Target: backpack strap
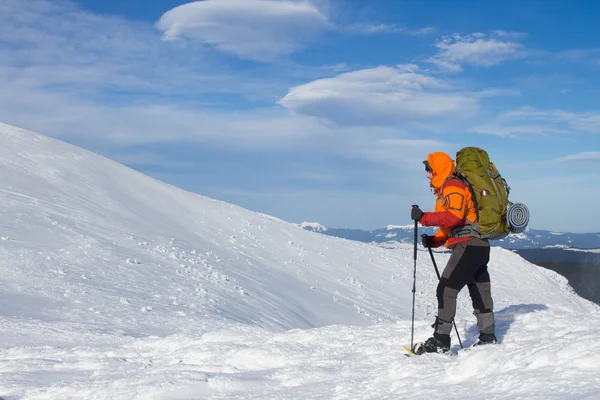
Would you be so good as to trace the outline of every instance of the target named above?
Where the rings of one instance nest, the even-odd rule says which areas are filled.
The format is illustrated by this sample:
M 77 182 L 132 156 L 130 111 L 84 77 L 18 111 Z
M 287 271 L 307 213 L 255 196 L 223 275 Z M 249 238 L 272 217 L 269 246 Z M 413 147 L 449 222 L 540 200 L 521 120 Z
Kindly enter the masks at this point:
M 471 237 L 480 238 L 481 236 L 480 230 L 478 222 L 470 221 L 466 216 L 468 209 L 468 205 L 467 203 L 463 218 L 467 224 L 453 228 L 448 235 L 449 237 L 458 238 Z M 470 184 L 461 176 L 453 174 L 444 181 L 440 188 L 438 198 L 442 203 L 442 205 L 446 206 L 446 202 L 443 196 L 443 190 L 446 184 L 453 180 L 457 180 L 463 184 L 471 193 L 471 197 L 476 210 L 477 218 L 479 218 L 479 212 L 476 197 Z
M 443 196 L 443 191 L 447 183 L 453 180 L 457 180 L 469 187 L 464 181 L 464 180 L 455 175 L 450 175 L 442 184 L 440 187 L 438 194 L 438 198 L 442 203 L 445 207 L 446 206 L 446 202 L 444 197 Z

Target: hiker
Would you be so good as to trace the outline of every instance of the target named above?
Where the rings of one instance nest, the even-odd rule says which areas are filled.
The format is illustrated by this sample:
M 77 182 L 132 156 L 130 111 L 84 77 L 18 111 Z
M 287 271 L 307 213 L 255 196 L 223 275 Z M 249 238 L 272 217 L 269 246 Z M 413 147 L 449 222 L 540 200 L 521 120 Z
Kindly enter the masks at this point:
M 437 289 L 438 312 L 435 322 L 432 326 L 434 330 L 433 336 L 423 342 L 414 344 L 413 353 L 420 354 L 428 352 L 446 352 L 450 350 L 450 334 L 456 311 L 457 294 L 467 285 L 477 320 L 479 332 L 479 341 L 474 345 L 497 343 L 489 274 L 487 268 L 490 252 L 489 240 L 479 238 L 476 209 L 470 190 L 462 181 L 453 176 L 455 165 L 451 157 L 442 152 L 428 154 L 427 160 L 423 162 L 432 188 L 437 199 L 434 212 L 424 212 L 418 207 L 413 207 L 411 214 L 412 220 L 419 221 L 422 226 L 435 226 L 440 228 L 433 236 L 422 235 L 422 245 L 427 248 L 435 248 L 444 245 L 453 251 L 440 279 Z

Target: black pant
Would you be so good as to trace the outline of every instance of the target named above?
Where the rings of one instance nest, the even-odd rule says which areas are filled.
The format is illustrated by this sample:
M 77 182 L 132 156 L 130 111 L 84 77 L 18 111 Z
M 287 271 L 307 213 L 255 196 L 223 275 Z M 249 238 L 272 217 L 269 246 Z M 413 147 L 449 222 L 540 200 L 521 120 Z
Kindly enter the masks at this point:
M 492 301 L 490 279 L 487 267 L 489 261 L 490 249 L 489 242 L 485 240 L 475 239 L 465 243 L 460 243 L 455 246 L 437 287 L 438 315 L 435 332 L 441 334 L 449 334 L 452 328 L 452 323 L 456 313 L 456 301 L 458 293 L 467 285 L 473 305 L 474 312 L 477 317 L 479 330 L 486 333 L 494 333 L 493 300 Z

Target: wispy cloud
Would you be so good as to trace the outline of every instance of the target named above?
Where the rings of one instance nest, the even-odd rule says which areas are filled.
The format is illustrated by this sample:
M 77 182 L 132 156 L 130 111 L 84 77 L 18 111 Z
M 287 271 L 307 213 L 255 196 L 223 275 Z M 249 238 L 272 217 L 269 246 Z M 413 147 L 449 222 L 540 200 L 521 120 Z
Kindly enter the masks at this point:
M 521 94 L 520 90 L 512 89 L 487 88 L 471 94 L 475 97 L 483 99 L 485 98 L 489 98 L 503 96 L 520 96 Z
M 567 130 L 551 128 L 543 126 L 529 125 L 516 125 L 506 126 L 484 125 L 477 125 L 468 129 L 469 131 L 475 133 L 508 138 L 514 138 L 524 134 L 545 136 L 551 133 L 565 133 L 569 131 Z
M 431 27 L 423 27 L 425 28 L 410 29 L 409 28 L 408 33 L 415 36 L 423 36 L 428 35 L 435 32 L 435 28 Z
M 585 161 L 600 161 L 600 152 L 582 152 L 580 153 L 579 153 L 563 157 L 556 159 L 557 162 L 562 162 Z
M 119 147 L 155 143 L 210 143 L 224 147 L 265 148 L 273 148 L 297 145 L 300 140 L 329 133 L 328 129 L 316 121 L 300 116 L 290 115 L 286 110 L 266 109 L 257 109 L 235 112 L 196 107 L 190 108 L 174 104 L 146 104 L 113 106 L 109 104 L 104 105 L 63 94 L 35 92 L 2 92 L 0 94 L 0 121 L 15 125 L 65 139 L 76 139 L 107 146 Z
M 501 30 L 495 30 L 491 33 L 496 36 L 507 39 L 521 39 L 527 36 L 527 34 L 522 32 L 509 31 Z
M 428 27 L 415 29 L 403 27 L 396 24 L 370 23 L 355 23 L 347 25 L 338 25 L 336 29 L 343 32 L 362 34 L 370 35 L 368 34 L 394 33 L 415 36 L 425 36 L 435 31 L 433 27 Z
M 499 114 L 492 121 L 469 128 L 471 132 L 504 137 L 517 137 L 524 134 L 531 135 L 571 134 L 582 133 L 600 133 L 600 112 L 595 112 L 577 113 L 558 109 L 548 110 L 543 110 L 530 107 L 522 107 Z
M 551 53 L 547 54 L 552 55 L 553 60 L 560 61 L 578 62 L 587 61 L 600 61 L 600 48 L 589 48 L 585 49 L 579 48 L 575 48 L 559 52 Z
M 521 107 L 521 108 L 507 112 L 503 118 L 508 119 L 535 120 L 555 124 L 564 124 L 572 131 L 591 133 L 600 133 L 600 112 L 574 112 L 557 109 L 549 110 L 542 110 L 531 107 Z
M 569 113 L 568 119 L 570 123 L 574 130 L 585 132 L 594 133 L 600 133 L 600 112 L 595 113 L 585 113 L 581 114 L 573 113 Z
M 400 27 L 394 24 L 368 23 L 355 23 L 345 26 L 340 26 L 339 30 L 352 33 L 368 34 L 389 33 L 400 33 L 405 31 Z
M 517 34 L 500 31 L 496 31 L 489 35 L 481 33 L 475 33 L 468 35 L 463 35 L 455 34 L 450 36 L 446 36 L 439 40 L 435 45 L 438 50 L 437 54 L 427 60 L 438 66 L 441 70 L 451 72 L 460 72 L 463 65 L 471 65 L 489 67 L 499 64 L 507 60 L 521 58 L 526 54 L 524 48 L 521 44 L 511 40 L 512 39 L 518 38 Z
M 322 79 L 292 88 L 278 103 L 297 113 L 319 118 L 343 125 L 401 125 L 408 127 L 415 123 L 427 124 L 438 118 L 452 118 L 459 115 L 463 118 L 474 115 L 478 107 L 476 98 L 469 94 L 453 90 L 450 85 L 434 77 L 420 73 L 416 65 L 401 65 L 394 67 L 380 67 L 344 73 L 332 78 Z
M 64 92 L 69 91 L 76 85 L 79 92 L 88 94 L 113 90 L 142 93 L 181 93 L 193 87 L 197 90 L 206 92 L 227 81 L 224 74 L 209 66 L 207 55 L 197 51 L 183 51 L 182 47 L 169 45 L 160 41 L 160 35 L 151 24 L 129 21 L 116 16 L 98 15 L 85 11 L 67 1 L 30 0 L 26 1 L 6 0 L 1 3 L 0 20 L 2 31 L 0 38 L 0 75 L 9 82 L 19 82 L 25 86 Z

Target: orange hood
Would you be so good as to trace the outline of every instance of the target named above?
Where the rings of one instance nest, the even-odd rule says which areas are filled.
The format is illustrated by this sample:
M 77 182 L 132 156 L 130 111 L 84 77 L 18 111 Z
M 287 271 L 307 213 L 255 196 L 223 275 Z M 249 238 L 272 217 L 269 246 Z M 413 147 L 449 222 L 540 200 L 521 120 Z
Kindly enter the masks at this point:
M 453 172 L 455 167 L 454 161 L 446 153 L 440 152 L 436 152 L 434 153 L 430 153 L 427 158 L 427 161 L 433 171 L 433 177 L 431 180 L 431 185 L 437 193 L 443 184 Z

